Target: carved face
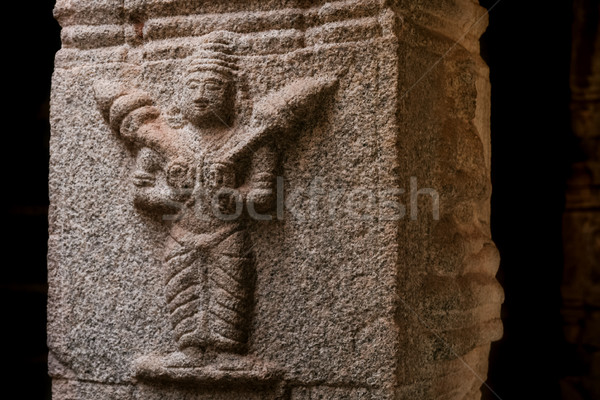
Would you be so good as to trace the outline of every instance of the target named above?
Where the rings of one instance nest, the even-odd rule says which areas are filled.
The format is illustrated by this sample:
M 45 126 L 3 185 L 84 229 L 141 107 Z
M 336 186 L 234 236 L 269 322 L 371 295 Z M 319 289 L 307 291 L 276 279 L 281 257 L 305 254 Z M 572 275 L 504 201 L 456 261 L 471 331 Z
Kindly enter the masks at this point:
M 219 125 L 229 125 L 232 111 L 232 95 L 233 85 L 230 79 L 220 73 L 211 71 L 193 72 L 187 78 L 184 90 L 183 105 L 182 109 L 185 117 L 193 124 L 199 127 Z

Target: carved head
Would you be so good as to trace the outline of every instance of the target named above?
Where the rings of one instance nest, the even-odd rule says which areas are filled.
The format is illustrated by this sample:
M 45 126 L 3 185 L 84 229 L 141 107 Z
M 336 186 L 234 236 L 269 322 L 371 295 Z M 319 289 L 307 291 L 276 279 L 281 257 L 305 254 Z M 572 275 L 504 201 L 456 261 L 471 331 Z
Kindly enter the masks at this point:
M 229 53 L 230 46 L 223 43 L 211 43 L 203 45 L 190 61 L 187 67 L 184 85 L 182 110 L 185 118 L 190 122 L 199 127 L 222 126 L 229 126 L 233 117 L 235 93 L 235 75 L 236 67 L 235 62 Z

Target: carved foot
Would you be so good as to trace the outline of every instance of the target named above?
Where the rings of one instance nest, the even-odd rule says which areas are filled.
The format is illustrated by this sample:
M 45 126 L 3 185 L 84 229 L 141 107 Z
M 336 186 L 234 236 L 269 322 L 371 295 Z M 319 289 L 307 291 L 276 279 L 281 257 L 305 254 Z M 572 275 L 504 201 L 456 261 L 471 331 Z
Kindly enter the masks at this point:
M 134 363 L 134 372 L 136 379 L 148 382 L 184 382 L 206 386 L 228 384 L 237 385 L 262 385 L 280 382 L 283 376 L 280 369 L 251 357 L 228 353 L 222 353 L 206 354 L 199 351 L 193 352 L 186 351 L 173 353 L 166 355 L 149 355 L 138 358 Z
M 227 371 L 233 371 L 252 370 L 255 365 L 255 361 L 252 359 L 241 355 L 229 353 L 221 353 L 217 354 L 214 365 L 216 369 Z
M 136 372 L 141 371 L 150 370 L 158 368 L 191 368 L 200 367 L 204 364 L 201 355 L 196 355 L 185 352 L 175 352 L 170 354 L 161 356 L 157 355 L 150 355 L 141 357 L 135 361 L 134 366 Z

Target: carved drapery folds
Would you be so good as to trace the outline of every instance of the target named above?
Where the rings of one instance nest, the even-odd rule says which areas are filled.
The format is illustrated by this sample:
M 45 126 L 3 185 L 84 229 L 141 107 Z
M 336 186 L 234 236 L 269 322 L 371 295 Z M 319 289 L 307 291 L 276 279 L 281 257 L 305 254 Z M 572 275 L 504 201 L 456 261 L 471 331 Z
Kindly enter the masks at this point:
M 489 343 L 502 335 L 499 312 L 503 294 L 494 277 L 499 259 L 489 231 L 489 89 L 486 67 L 478 55 L 478 39 L 485 26 L 484 10 L 469 1 L 434 6 L 372 0 L 324 2 L 253 0 L 218 2 L 110 0 L 94 1 L 57 1 L 56 15 L 63 27 L 63 49 L 57 54 L 53 94 L 52 193 L 53 215 L 50 245 L 50 323 L 51 371 L 56 399 L 124 398 L 129 399 L 351 399 L 478 398 L 486 374 Z

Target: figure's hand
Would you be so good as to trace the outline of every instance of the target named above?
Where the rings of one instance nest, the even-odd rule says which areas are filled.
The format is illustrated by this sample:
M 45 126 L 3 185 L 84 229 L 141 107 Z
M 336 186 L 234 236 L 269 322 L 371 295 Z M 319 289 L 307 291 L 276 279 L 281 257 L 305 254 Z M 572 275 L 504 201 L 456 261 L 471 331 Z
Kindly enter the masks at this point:
M 206 167 L 204 179 L 206 186 L 214 189 L 227 188 L 235 188 L 235 172 L 233 166 L 233 164 L 229 163 L 216 162 Z
M 206 168 L 204 178 L 205 186 L 208 190 L 208 192 L 213 209 L 220 214 L 224 216 L 235 214 L 238 207 L 237 203 L 241 201 L 239 191 L 235 189 L 236 184 L 235 179 L 235 172 L 232 164 L 215 162 Z
M 138 151 L 136 162 L 136 167 L 132 175 L 134 203 L 138 208 L 160 215 L 169 215 L 177 213 L 181 206 L 173 189 L 167 184 L 164 169 L 164 160 L 153 150 L 149 148 L 143 148 Z
M 135 170 L 133 173 L 133 181 L 136 186 L 154 186 L 156 176 L 163 168 L 164 162 L 160 155 L 150 148 L 144 147 L 139 150 L 136 157 Z
M 273 189 L 254 189 L 249 191 L 246 197 L 246 201 L 248 205 L 248 210 L 253 210 L 258 213 L 263 213 L 268 212 L 274 208 L 275 202 L 275 195 Z

